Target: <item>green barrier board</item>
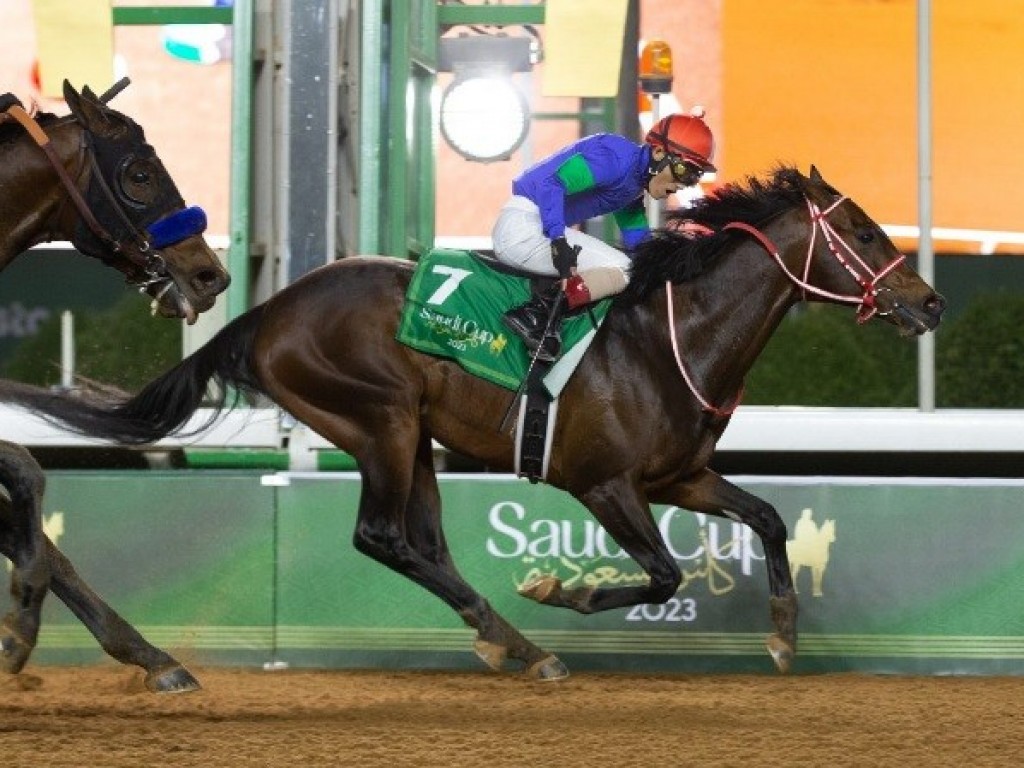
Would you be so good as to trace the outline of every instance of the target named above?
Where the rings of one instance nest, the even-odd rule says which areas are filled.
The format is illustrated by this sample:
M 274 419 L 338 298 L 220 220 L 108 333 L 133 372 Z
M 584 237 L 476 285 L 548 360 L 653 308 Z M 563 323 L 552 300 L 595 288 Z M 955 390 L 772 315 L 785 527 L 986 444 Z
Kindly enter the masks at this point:
M 1013 607 L 1024 585 L 1024 517 L 1019 514 L 1022 486 L 866 483 L 806 481 L 790 484 L 753 480 L 740 484 L 774 504 L 787 524 L 801 602 L 798 671 L 851 670 L 890 672 L 1014 674 L 1024 669 L 1024 619 Z M 557 490 L 512 479 L 447 479 L 441 481 L 446 531 L 455 560 L 466 579 L 531 639 L 577 668 L 686 671 L 772 671 L 762 640 L 771 631 L 762 548 L 746 526 L 669 507 L 655 508 L 655 516 L 684 574 L 683 585 L 669 602 L 587 616 L 534 603 L 517 595 L 515 588 L 539 573 L 556 573 L 567 584 L 622 585 L 645 578 L 578 503 Z M 325 665 L 474 666 L 471 632 L 435 597 L 355 552 L 350 545 L 360 483 L 352 479 L 293 479 L 279 494 L 280 565 L 278 655 L 293 664 Z
M 343 667 L 481 668 L 472 651 L 473 634 L 442 601 L 358 552 L 352 546 L 360 482 L 352 473 L 266 476 L 254 472 L 51 472 L 45 506 L 48 530 L 91 584 L 150 639 L 188 662 Z M 1024 669 L 1024 618 L 1015 606 L 1024 586 L 1024 483 L 988 482 L 735 478 L 736 483 L 774 504 L 787 524 L 801 607 L 797 672 L 850 671 L 935 674 L 1021 674 Z M 666 506 L 653 511 L 685 576 L 677 594 L 664 605 L 648 605 L 585 616 L 522 599 L 515 589 L 539 573 L 555 573 L 566 583 L 613 586 L 635 583 L 645 577 L 575 500 L 553 488 L 505 477 L 442 476 L 445 530 L 457 565 L 467 580 L 528 637 L 578 670 L 774 673 L 762 641 L 771 630 L 761 543 L 743 525 Z M 73 616 L 50 597 L 37 663 L 84 663 L 106 658 Z
M 274 535 L 274 495 L 261 485 L 258 473 L 100 472 L 57 472 L 49 474 L 44 506 L 44 521 L 48 534 L 68 556 L 81 576 L 120 614 L 139 628 L 148 640 L 176 654 L 182 661 L 261 663 L 270 655 L 273 641 Z M 54 595 L 49 596 L 44 607 L 44 621 L 35 662 L 86 663 L 106 658 L 95 640 Z

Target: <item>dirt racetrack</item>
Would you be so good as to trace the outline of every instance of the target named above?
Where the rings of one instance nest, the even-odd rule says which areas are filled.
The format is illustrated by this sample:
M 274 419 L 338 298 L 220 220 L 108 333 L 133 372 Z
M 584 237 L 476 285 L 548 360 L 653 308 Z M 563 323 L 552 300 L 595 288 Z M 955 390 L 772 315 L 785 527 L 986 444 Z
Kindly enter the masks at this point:
M 888 677 L 854 675 L 772 676 L 648 676 L 578 673 L 562 683 L 542 684 L 491 673 L 195 670 L 206 688 L 201 693 L 159 697 L 142 690 L 140 675 L 121 666 L 80 668 L 32 667 L 29 677 L 2 679 L 0 741 L 5 765 L 114 768 L 158 766 L 386 766 L 390 768 L 444 766 L 616 766 L 769 766 L 818 768 L 840 766 L 987 767 L 1020 765 L 1024 739 L 1024 678 Z

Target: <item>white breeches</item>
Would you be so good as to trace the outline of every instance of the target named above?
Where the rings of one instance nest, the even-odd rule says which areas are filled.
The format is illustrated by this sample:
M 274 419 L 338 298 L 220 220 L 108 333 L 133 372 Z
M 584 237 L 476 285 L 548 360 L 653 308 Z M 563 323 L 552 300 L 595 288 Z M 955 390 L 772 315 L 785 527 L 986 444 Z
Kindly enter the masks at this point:
M 533 202 L 523 196 L 513 196 L 502 208 L 493 229 L 492 238 L 496 258 L 502 262 L 536 274 L 556 276 L 557 272 L 553 265 L 550 240 L 543 233 L 540 211 Z M 628 279 L 629 259 L 624 253 L 601 240 L 572 228 L 565 228 L 565 238 L 570 245 L 580 247 L 577 265 L 578 272 L 582 275 L 590 270 L 604 268 L 616 268 L 622 272 L 623 287 Z

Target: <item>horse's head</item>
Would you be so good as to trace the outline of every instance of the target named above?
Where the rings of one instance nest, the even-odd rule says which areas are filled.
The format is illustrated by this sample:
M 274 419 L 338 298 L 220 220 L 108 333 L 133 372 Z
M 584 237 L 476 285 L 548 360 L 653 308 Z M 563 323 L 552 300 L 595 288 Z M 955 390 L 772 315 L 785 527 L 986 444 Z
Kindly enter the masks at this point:
M 801 239 L 801 246 L 792 246 L 787 257 L 790 263 L 799 258 L 800 264 L 794 275 L 806 298 L 858 305 L 858 319 L 863 322 L 876 315 L 896 325 L 902 335 L 918 335 L 938 326 L 946 301 L 913 270 L 880 227 L 854 202 L 844 196 L 825 181 L 813 165 L 807 178 L 795 172 L 794 178 L 806 201 L 802 226 L 811 228 Z
M 823 540 L 828 543 L 835 543 L 835 519 L 826 519 L 820 529 L 820 535 Z
M 622 296 L 624 302 L 644 300 L 659 285 L 689 281 L 703 273 L 738 241 L 738 231 L 756 239 L 775 261 L 774 269 L 781 269 L 792 288 L 787 297 L 855 305 L 861 322 L 877 315 L 896 325 L 905 336 L 920 334 L 937 327 L 946 302 L 907 263 L 885 233 L 861 208 L 828 184 L 813 166 L 808 177 L 791 167 L 782 166 L 767 180 L 749 177 L 746 184 L 729 184 L 697 202 L 691 209 L 668 214 L 667 227 L 637 248 L 632 264 L 630 282 Z
M 95 96 L 87 86 L 80 94 L 65 80 L 64 97 L 74 117 L 83 130 L 88 186 L 84 193 L 86 212 L 82 212 L 71 240 L 79 251 L 102 260 L 122 272 L 128 280 L 153 298 L 154 311 L 166 317 L 180 317 L 193 324 L 197 315 L 213 306 L 216 296 L 228 286 L 230 277 L 202 235 L 207 221 L 201 208 L 186 206 L 175 184 L 152 147 L 146 142 L 143 130 L 133 120 L 105 105 L 106 98 Z

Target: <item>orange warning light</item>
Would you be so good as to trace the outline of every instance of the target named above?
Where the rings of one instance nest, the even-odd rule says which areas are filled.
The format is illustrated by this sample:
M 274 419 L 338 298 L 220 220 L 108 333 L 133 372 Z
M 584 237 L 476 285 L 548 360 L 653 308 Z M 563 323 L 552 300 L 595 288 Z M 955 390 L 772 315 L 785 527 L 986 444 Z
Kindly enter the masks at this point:
M 664 40 L 652 40 L 643 47 L 640 57 L 638 71 L 641 88 L 647 93 L 667 93 L 671 91 L 672 75 L 672 55 L 670 46 Z

